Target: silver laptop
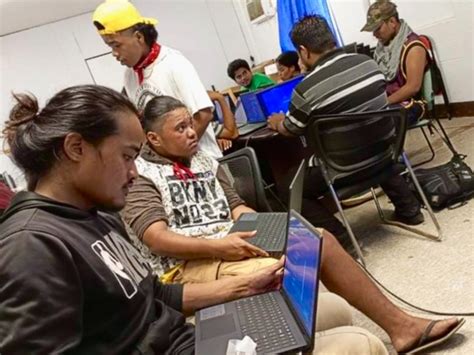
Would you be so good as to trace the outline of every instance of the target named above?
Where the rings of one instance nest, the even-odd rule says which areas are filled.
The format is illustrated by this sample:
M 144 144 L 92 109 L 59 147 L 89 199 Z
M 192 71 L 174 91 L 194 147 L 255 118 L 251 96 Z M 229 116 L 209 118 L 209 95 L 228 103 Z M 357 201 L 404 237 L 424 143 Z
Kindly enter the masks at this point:
M 203 309 L 196 313 L 196 355 L 204 355 L 225 354 L 229 339 L 241 339 L 246 335 L 252 338 L 257 344 L 257 354 L 270 354 L 301 351 L 311 351 L 314 346 L 315 323 L 317 306 L 320 264 L 322 248 L 322 238 L 316 229 L 300 215 L 292 210 L 289 217 L 285 264 L 281 289 L 258 295 L 245 298 Z
M 285 244 L 286 231 L 287 227 L 288 213 L 243 213 L 234 224 L 229 233 L 241 231 L 250 231 L 257 230 L 256 236 L 245 240 L 250 243 L 268 252 L 271 256 L 278 257 L 283 253 Z M 288 211 L 293 209 L 301 214 L 302 199 L 305 170 L 305 160 L 302 160 L 292 181 L 289 187 L 289 192 Z

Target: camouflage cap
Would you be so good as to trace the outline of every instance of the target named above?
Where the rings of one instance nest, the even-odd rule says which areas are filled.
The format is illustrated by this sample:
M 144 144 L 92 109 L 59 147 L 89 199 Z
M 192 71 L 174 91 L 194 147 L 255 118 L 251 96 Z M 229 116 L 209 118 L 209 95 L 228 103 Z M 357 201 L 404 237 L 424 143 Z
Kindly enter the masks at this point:
M 397 14 L 397 6 L 393 3 L 387 0 L 379 0 L 370 6 L 367 13 L 367 22 L 361 30 L 362 31 L 372 32 L 376 30 L 382 23 L 384 21 Z

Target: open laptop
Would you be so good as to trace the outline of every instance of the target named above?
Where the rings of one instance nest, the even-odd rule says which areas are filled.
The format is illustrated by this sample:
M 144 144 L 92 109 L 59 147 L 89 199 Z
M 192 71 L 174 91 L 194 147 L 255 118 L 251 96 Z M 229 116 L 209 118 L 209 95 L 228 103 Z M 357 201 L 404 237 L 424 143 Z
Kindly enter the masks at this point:
M 221 124 L 225 123 L 224 122 L 223 112 L 221 107 L 218 101 L 214 100 L 213 102 L 215 110 L 214 111 L 214 118 Z M 224 98 L 227 105 L 234 114 L 235 111 L 235 106 L 233 102 L 230 98 L 228 94 L 223 94 Z
M 241 231 L 251 231 L 256 230 L 257 232 L 254 237 L 246 239 L 248 242 L 268 252 L 271 256 L 278 257 L 284 252 L 288 217 L 288 213 L 274 212 L 264 212 L 262 213 L 243 213 L 234 224 L 229 233 Z M 289 187 L 289 192 L 288 211 L 294 210 L 301 214 L 304 177 L 305 173 L 305 160 L 302 160 L 292 181 Z
M 264 113 L 260 105 L 256 92 L 250 92 L 243 94 L 241 94 L 238 100 L 237 104 L 238 106 L 240 101 L 245 114 L 246 124 L 238 126 L 240 136 L 246 135 L 255 131 L 267 125 L 267 118 Z M 237 115 L 236 117 L 236 122 L 240 123 L 241 119 L 237 120 Z M 236 109 L 237 112 L 237 106 Z
M 257 343 L 256 354 L 270 354 L 303 351 L 311 351 L 314 346 L 314 339 L 318 292 L 320 266 L 322 247 L 322 238 L 316 229 L 299 214 L 292 210 L 289 215 L 284 271 L 281 289 L 206 308 L 196 312 L 196 342 L 195 355 L 204 355 L 225 354 L 229 339 L 241 339 L 247 335 Z
M 261 108 L 265 117 L 267 117 L 275 113 L 287 113 L 289 108 L 290 103 L 292 94 L 295 87 L 303 80 L 304 76 L 301 75 L 284 82 L 267 89 L 257 92 L 257 98 L 260 103 Z

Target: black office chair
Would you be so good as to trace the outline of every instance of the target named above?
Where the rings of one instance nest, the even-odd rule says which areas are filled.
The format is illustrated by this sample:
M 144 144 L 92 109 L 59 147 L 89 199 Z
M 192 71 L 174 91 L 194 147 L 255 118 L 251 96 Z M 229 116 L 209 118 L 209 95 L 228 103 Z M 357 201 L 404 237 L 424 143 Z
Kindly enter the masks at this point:
M 248 206 L 259 212 L 271 212 L 272 210 L 265 194 L 265 190 L 263 181 L 255 152 L 251 147 L 246 147 L 244 148 L 229 154 L 219 159 L 219 163 L 227 170 L 228 174 L 227 174 L 232 183 L 234 188 L 242 199 L 246 202 Z
M 442 234 L 440 227 L 418 182 L 408 159 L 403 150 L 403 145 L 406 133 L 406 111 L 402 109 L 392 109 L 373 112 L 320 116 L 313 115 L 308 126 L 308 142 L 314 148 L 316 162 L 320 167 L 331 194 L 341 215 L 357 254 L 363 264 L 366 264 L 361 250 L 342 208 L 340 201 L 370 189 L 383 223 L 394 225 L 426 237 L 440 241 Z M 418 192 L 426 205 L 430 216 L 438 232 L 437 236 L 397 222 L 386 219 L 380 206 L 373 188 L 385 181 L 392 176 L 406 171 L 410 174 Z M 400 156 L 404 164 L 399 163 Z
M 370 56 L 373 60 L 374 56 L 376 47 L 370 47 L 369 50 L 369 58 Z
M 355 42 L 351 43 L 342 47 L 342 50 L 346 53 L 357 53 L 357 44 L 358 43 Z
M 442 96 L 447 118 L 451 120 L 450 104 L 445 84 L 439 67 L 437 61 L 432 41 L 427 35 L 419 35 L 420 41 L 426 46 L 430 60 L 429 68 L 425 73 L 422 87 L 423 99 L 426 101 L 427 111 L 424 117 L 414 124 L 408 127 L 409 130 L 420 128 L 426 142 L 430 151 L 430 156 L 426 159 L 414 165 L 416 167 L 432 161 L 435 157 L 436 153 L 427 133 L 425 127 L 429 130 L 431 136 L 435 130 L 442 140 L 453 154 L 457 154 L 451 141 L 440 120 L 441 116 L 436 108 L 435 101 L 435 96 L 441 95 Z

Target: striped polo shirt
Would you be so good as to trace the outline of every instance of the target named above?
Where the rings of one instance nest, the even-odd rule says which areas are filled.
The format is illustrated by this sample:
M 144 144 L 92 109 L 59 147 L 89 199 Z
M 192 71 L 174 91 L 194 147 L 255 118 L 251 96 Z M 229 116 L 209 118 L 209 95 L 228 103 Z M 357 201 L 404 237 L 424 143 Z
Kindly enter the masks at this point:
M 293 92 L 288 114 L 283 123 L 286 129 L 293 134 L 298 136 L 303 135 L 312 113 L 317 115 L 336 114 L 380 110 L 388 105 L 386 91 L 386 80 L 375 61 L 366 55 L 346 53 L 341 49 L 336 49 L 323 55 Z M 314 159 L 310 159 L 310 166 L 312 165 Z

